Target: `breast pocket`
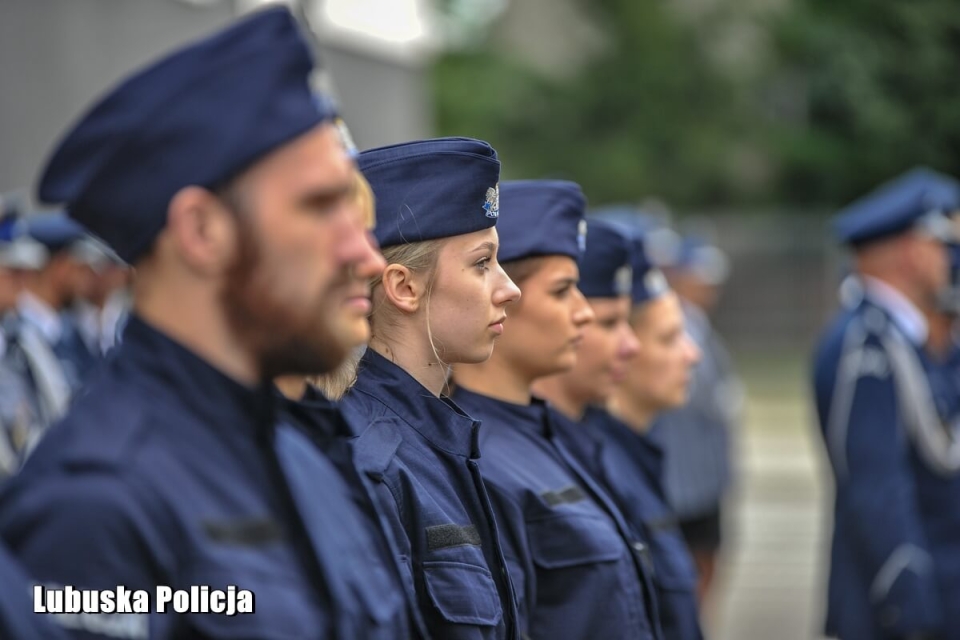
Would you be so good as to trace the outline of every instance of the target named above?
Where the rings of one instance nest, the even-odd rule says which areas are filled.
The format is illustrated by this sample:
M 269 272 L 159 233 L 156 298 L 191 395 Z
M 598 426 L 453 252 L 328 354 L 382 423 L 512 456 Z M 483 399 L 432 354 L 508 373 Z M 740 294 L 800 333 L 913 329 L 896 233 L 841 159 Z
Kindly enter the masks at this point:
M 426 592 L 431 602 L 445 621 L 457 624 L 488 626 L 496 626 L 502 618 L 502 608 L 495 583 L 488 569 L 482 566 L 449 560 L 442 561 L 425 561 L 423 565 L 424 579 Z
M 591 564 L 615 562 L 622 558 L 626 551 L 624 544 L 609 522 L 600 517 L 581 513 L 565 513 L 528 522 L 529 541 L 533 562 L 542 569 L 552 570 Z

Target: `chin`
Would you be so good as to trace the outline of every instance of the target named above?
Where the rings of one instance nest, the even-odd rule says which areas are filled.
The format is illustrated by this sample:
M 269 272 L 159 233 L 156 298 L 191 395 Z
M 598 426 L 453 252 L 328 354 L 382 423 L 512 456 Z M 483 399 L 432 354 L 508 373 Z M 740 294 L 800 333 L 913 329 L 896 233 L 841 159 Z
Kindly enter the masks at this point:
M 370 337 L 370 329 L 369 324 L 365 318 L 361 321 L 348 322 L 342 323 L 339 331 L 335 334 L 342 345 L 347 349 L 352 349 L 367 343 Z
M 561 356 L 556 360 L 552 369 L 549 373 L 544 375 L 550 375 L 567 372 L 574 368 L 577 361 L 577 357 L 575 352 L 569 353 Z

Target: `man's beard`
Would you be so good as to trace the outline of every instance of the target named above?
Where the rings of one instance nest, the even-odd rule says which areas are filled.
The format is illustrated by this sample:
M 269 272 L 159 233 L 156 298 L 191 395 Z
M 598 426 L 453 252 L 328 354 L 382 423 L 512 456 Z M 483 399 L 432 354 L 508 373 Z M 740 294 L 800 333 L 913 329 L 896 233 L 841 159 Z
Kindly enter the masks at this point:
M 284 374 L 312 375 L 325 373 L 334 369 L 344 360 L 349 351 L 323 320 L 325 313 L 322 307 L 308 309 L 305 301 L 300 301 L 301 308 L 296 308 L 297 301 L 285 301 L 276 293 L 282 286 L 263 257 L 263 248 L 251 223 L 246 215 L 240 213 L 236 217 L 238 228 L 238 250 L 236 259 L 228 271 L 221 299 L 225 309 L 228 323 L 242 345 L 253 353 L 259 364 L 261 379 L 268 380 Z

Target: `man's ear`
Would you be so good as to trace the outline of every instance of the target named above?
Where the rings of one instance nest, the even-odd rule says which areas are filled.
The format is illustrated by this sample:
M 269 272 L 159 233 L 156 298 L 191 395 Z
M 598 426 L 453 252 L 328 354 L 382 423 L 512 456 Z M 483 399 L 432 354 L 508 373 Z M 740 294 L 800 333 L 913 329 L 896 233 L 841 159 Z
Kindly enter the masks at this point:
M 426 289 L 423 277 L 404 266 L 395 263 L 387 265 L 382 274 L 382 285 L 385 297 L 390 303 L 402 312 L 408 314 L 415 314 L 421 307 Z
M 212 275 L 221 273 L 232 264 L 238 247 L 238 224 L 236 213 L 229 211 L 224 203 L 211 192 L 201 187 L 189 186 L 178 191 L 170 201 L 167 214 L 167 232 L 177 253 L 189 269 L 199 274 Z

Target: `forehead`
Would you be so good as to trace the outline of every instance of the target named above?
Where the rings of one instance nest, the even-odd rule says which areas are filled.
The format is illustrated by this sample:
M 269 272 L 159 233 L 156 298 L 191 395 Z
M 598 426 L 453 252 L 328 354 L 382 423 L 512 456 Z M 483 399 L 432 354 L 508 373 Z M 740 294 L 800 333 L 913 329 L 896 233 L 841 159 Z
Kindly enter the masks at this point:
M 446 238 L 443 247 L 443 251 L 449 254 L 477 249 L 486 243 L 498 244 L 498 238 L 494 227 L 489 228 L 460 235 L 453 236 Z
M 272 152 L 248 169 L 243 176 L 243 181 L 252 186 L 288 190 L 295 193 L 314 190 L 335 190 L 348 189 L 355 179 L 355 165 L 346 152 L 336 129 L 331 123 L 322 123 Z
M 532 274 L 528 281 L 540 284 L 549 284 L 560 280 L 575 279 L 579 279 L 579 269 L 577 263 L 574 259 L 567 256 L 556 255 L 542 257 L 536 273 Z
M 629 315 L 632 304 L 629 296 L 622 296 L 618 297 L 590 298 L 586 299 L 597 317 L 621 316 L 625 318 Z

